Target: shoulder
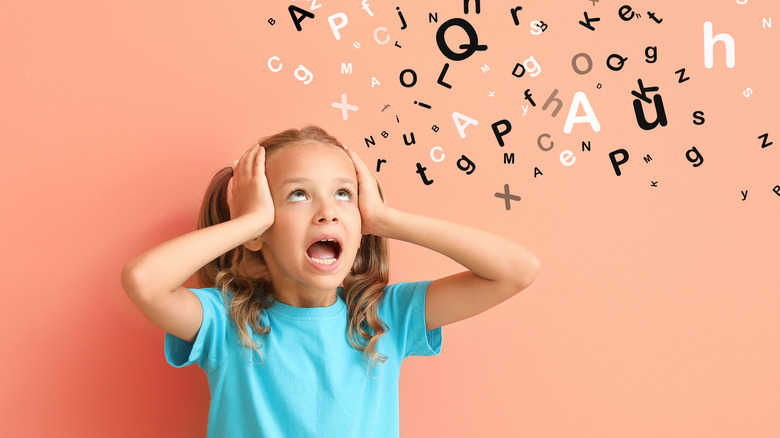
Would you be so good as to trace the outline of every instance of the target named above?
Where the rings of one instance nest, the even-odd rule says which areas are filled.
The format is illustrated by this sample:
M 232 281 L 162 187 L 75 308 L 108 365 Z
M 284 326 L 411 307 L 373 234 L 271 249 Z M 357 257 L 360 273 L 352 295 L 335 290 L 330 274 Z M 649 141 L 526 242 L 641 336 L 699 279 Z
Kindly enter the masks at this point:
M 429 279 L 425 281 L 409 282 L 401 282 L 387 285 L 384 289 L 385 297 L 389 297 L 392 299 L 398 299 L 411 296 L 417 293 L 425 293 L 428 286 L 431 282 Z
M 384 288 L 384 295 L 380 307 L 380 312 L 389 316 L 396 316 L 407 313 L 412 309 L 418 307 L 424 308 L 425 296 L 428 286 L 431 281 L 420 281 L 416 282 L 401 282 L 388 285 Z
M 219 289 L 215 288 L 202 288 L 198 289 L 190 288 L 191 291 L 197 295 L 199 299 L 204 300 L 211 302 L 224 302 L 222 293 Z
M 418 282 L 402 282 L 386 286 L 383 301 L 379 309 L 379 316 L 388 327 L 389 338 L 385 340 L 391 348 L 395 348 L 401 358 L 411 355 L 417 355 L 422 356 L 439 354 L 441 342 L 441 329 L 426 332 L 425 313 L 425 305 L 427 289 L 431 281 L 420 281 Z
M 226 306 L 225 297 L 219 289 L 215 288 L 203 288 L 201 289 L 189 289 L 199 298 L 205 314 L 207 312 L 220 314 L 226 312 Z

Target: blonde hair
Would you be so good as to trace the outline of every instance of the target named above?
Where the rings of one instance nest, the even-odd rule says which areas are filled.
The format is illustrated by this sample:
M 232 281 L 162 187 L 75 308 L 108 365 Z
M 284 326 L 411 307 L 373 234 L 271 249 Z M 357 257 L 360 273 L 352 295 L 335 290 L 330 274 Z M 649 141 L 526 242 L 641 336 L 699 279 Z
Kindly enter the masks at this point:
M 242 245 L 229 251 L 201 268 L 197 273 L 202 286 L 216 286 L 223 295 L 230 318 L 236 324 L 239 337 L 244 347 L 257 352 L 262 361 L 261 345 L 254 341 L 248 328 L 260 335 L 267 335 L 271 329 L 270 324 L 262 327 L 261 320 L 263 310 L 271 306 L 275 301 L 272 284 L 262 253 L 258 251 L 251 251 Z M 384 294 L 384 287 L 388 284 L 389 272 L 386 239 L 371 234 L 362 236 L 359 249 L 350 271 L 343 282 L 344 299 L 348 310 L 348 340 L 354 348 L 363 351 L 364 360 L 370 360 L 369 370 L 377 362 L 384 362 L 387 358 L 376 351 L 377 340 L 388 330 L 377 311 Z M 228 184 L 233 174 L 233 167 L 226 167 L 217 172 L 208 186 L 200 211 L 198 229 L 230 220 L 228 201 Z M 307 126 L 300 130 L 291 129 L 262 139 L 258 144 L 266 149 L 266 156 L 275 150 L 291 144 L 305 142 L 318 142 L 344 148 L 340 142 L 319 127 Z M 374 177 L 383 201 L 384 197 L 379 181 Z

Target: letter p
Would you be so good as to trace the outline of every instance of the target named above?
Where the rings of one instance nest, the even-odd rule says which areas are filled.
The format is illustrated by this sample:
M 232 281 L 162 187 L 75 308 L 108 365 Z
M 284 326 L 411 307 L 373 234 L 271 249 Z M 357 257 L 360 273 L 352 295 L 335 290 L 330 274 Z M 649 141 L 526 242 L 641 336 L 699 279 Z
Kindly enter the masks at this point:
M 340 12 L 335 14 L 328 17 L 328 20 L 331 28 L 336 39 L 336 40 L 340 40 L 339 30 L 347 25 L 348 21 L 346 14 Z M 336 24 L 336 18 L 341 19 L 340 23 Z

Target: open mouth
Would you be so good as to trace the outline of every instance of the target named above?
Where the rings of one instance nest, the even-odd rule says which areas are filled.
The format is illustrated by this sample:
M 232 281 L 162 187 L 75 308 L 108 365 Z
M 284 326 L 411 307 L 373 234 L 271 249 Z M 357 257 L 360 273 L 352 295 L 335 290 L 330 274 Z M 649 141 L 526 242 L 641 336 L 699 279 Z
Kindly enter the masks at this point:
M 330 238 L 328 239 L 323 239 L 316 241 L 309 246 L 306 252 L 311 261 L 317 264 L 327 266 L 334 264 L 338 259 L 341 253 L 341 245 L 337 240 Z

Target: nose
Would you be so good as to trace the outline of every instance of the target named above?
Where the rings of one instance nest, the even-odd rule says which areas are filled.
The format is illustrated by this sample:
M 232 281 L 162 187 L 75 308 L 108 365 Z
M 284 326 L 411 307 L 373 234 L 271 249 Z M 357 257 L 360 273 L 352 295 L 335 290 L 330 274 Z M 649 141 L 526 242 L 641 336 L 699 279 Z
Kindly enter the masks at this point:
M 322 224 L 333 223 L 339 223 L 339 216 L 336 209 L 332 203 L 327 201 L 323 201 L 319 203 L 318 208 L 314 217 L 316 223 Z

